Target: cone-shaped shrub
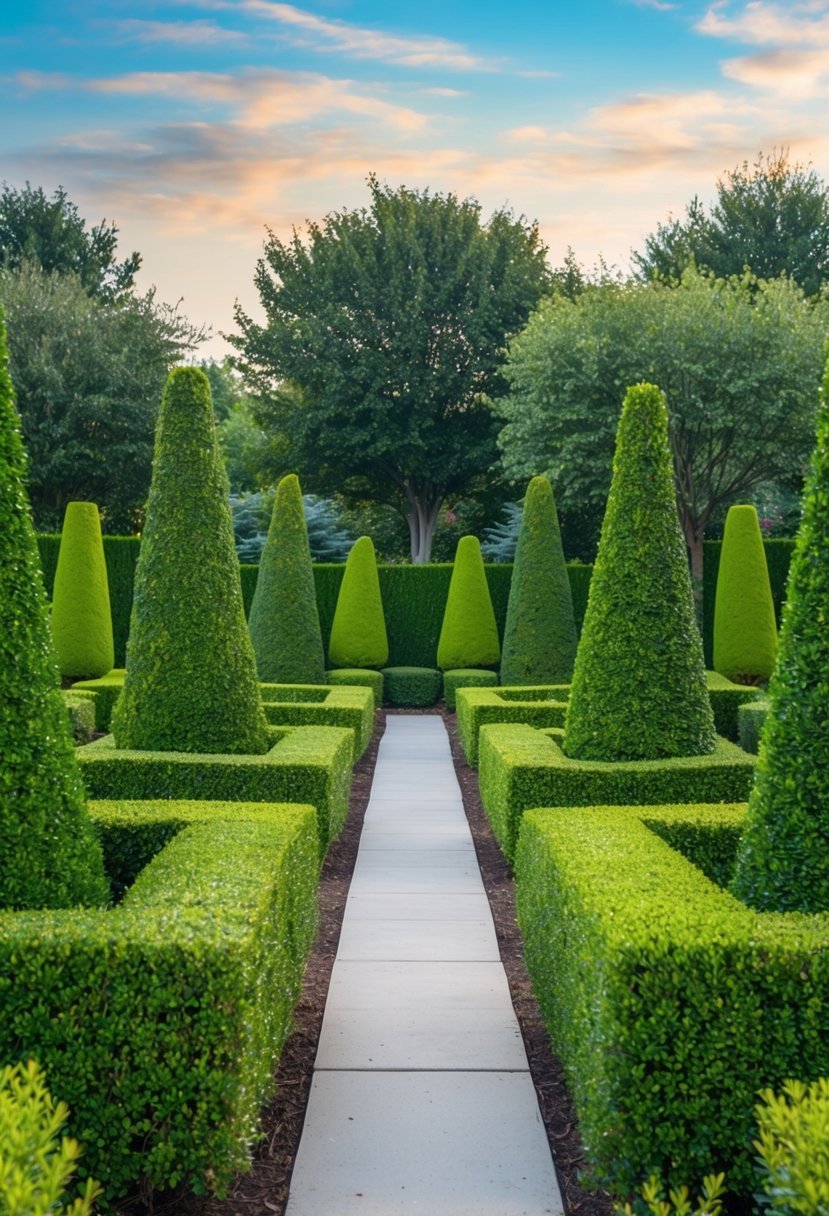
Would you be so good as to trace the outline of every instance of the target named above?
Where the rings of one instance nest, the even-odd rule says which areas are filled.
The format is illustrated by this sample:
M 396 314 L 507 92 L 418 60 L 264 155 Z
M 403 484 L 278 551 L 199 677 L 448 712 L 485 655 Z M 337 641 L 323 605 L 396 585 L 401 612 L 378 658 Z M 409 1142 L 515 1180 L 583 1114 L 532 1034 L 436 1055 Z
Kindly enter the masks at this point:
M 108 582 L 98 508 L 95 503 L 73 502 L 68 504 L 65 515 L 53 589 L 51 627 L 61 675 L 74 678 L 99 678 L 114 667 L 114 646 Z
M 326 683 L 324 654 L 308 536 L 299 481 L 295 474 L 281 478 L 277 489 L 268 536 L 260 560 L 258 577 L 249 617 L 249 630 L 255 653 L 259 680 L 263 682 L 322 684 Z
M 817 443 L 805 489 L 803 515 L 790 566 L 776 668 L 769 683 L 769 712 L 763 729 L 757 773 L 749 804 L 747 827 L 740 848 L 733 889 L 738 898 L 761 910 L 818 912 L 829 910 L 829 366 L 824 377 L 818 421 Z
M 511 581 L 501 660 L 500 682 L 504 685 L 567 683 L 571 680 L 577 647 L 577 636 L 570 584 L 564 556 L 552 487 L 546 477 L 534 477 L 530 482 L 525 498 Z
M 499 663 L 500 649 L 497 625 L 485 573 L 479 540 L 473 536 L 464 536 L 458 542 L 437 650 L 437 664 L 440 669 L 494 667 Z
M 152 480 L 136 576 L 124 688 L 111 719 L 117 746 L 130 749 L 216 753 L 263 753 L 268 747 L 267 727 L 261 702 L 254 655 L 245 621 L 238 561 L 235 551 L 224 463 L 218 450 L 208 379 L 197 368 L 177 368 L 168 377 L 157 426 Z
M 668 416 L 664 396 L 657 387 L 642 383 L 627 390 L 617 434 L 612 480 L 575 668 L 565 726 L 564 751 L 573 758 L 618 761 L 710 754 L 717 742 L 707 690 L 701 638 L 696 624 L 688 562 L 679 525 L 668 436 Z
M 0 318 L 0 607 L 0 907 L 20 909 L 65 907 L 106 902 L 109 892 L 104 876 L 100 846 L 88 819 L 49 631 L 48 608 L 25 483 L 26 461 L 7 366 L 5 331 Z
M 388 662 L 389 649 L 374 546 L 370 537 L 364 535 L 356 541 L 348 556 L 333 619 L 329 643 L 329 660 L 332 667 L 358 667 L 380 669 Z
M 752 684 L 768 681 L 773 671 L 777 647 L 777 635 L 774 608 L 765 553 L 756 510 L 751 505 L 737 505 L 729 508 L 724 529 L 716 591 L 713 643 L 714 668 L 734 682 Z

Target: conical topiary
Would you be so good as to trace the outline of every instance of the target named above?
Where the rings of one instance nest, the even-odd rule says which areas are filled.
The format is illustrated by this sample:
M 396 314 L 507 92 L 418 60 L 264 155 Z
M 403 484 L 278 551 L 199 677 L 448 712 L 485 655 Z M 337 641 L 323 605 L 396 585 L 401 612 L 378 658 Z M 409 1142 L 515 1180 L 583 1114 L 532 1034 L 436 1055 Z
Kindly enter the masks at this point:
M 679 526 L 668 434 L 668 416 L 664 395 L 654 385 L 640 384 L 627 390 L 617 434 L 612 480 L 574 673 L 565 725 L 564 751 L 573 758 L 612 761 L 653 759 L 711 753 L 717 743 L 707 690 L 702 645 L 695 617 L 688 562 Z
M 458 543 L 437 650 L 437 666 L 444 671 L 459 668 L 495 667 L 500 660 L 500 646 L 497 626 L 478 539 L 473 536 L 463 536 Z
M 758 766 L 732 889 L 739 899 L 763 911 L 829 912 L 829 366 L 823 380 L 817 430 L 817 442 L 805 488 L 803 514 L 790 566 L 776 668 L 769 683 L 769 710 L 761 738 Z
M 777 647 L 777 635 L 774 608 L 765 553 L 756 510 L 751 505 L 737 505 L 729 508 L 724 529 L 716 591 L 713 638 L 714 669 L 736 683 L 754 684 L 767 681 L 773 671 Z
M 108 580 L 98 508 L 94 503 L 70 502 L 66 509 L 53 588 L 51 627 L 61 675 L 74 678 L 99 678 L 114 667 L 114 646 Z
M 569 578 L 565 562 L 552 487 L 546 477 L 533 477 L 527 489 L 512 574 L 501 658 L 500 681 L 502 685 L 523 684 L 568 683 L 572 676 L 577 646 L 577 636 Z
M 263 682 L 322 684 L 326 683 L 324 654 L 308 536 L 299 481 L 295 474 L 281 478 L 276 494 L 268 536 L 260 559 L 257 583 L 249 617 L 249 628 L 255 654 L 259 680 Z
M 235 551 L 228 497 L 227 475 L 217 444 L 208 378 L 196 367 L 176 368 L 168 377 L 157 425 L 152 481 L 136 574 L 125 683 L 111 722 L 117 747 L 131 749 L 215 753 L 261 753 L 268 749 L 268 732 L 262 706 L 253 650 L 245 621 L 238 560 Z
M 380 669 L 388 662 L 389 649 L 374 546 L 370 537 L 364 535 L 356 541 L 348 556 L 333 619 L 329 643 L 329 660 L 332 667 L 356 667 Z
M 2 571 L 0 582 L 0 853 L 0 907 L 18 909 L 69 907 L 105 903 L 110 893 L 104 875 L 100 845 L 88 819 L 49 631 L 48 608 L 26 488 L 26 460 L 7 367 L 5 330 L 0 317 L 0 552 Z

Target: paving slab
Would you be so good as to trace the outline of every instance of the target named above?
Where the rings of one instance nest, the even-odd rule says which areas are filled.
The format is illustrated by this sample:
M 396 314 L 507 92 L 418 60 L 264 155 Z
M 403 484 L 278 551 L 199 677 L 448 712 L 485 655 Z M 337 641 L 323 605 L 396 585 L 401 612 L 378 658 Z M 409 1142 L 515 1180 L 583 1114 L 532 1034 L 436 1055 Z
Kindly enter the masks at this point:
M 451 920 L 455 923 L 470 920 L 491 922 L 489 903 L 483 891 L 463 895 L 453 894 L 431 895 L 387 893 L 374 895 L 350 892 L 347 900 L 346 915 L 358 919 L 372 919 L 380 921 L 423 919 Z
M 337 958 L 334 964 L 326 1007 L 353 1010 L 398 1010 L 422 1012 L 426 1015 L 437 1007 L 442 1013 L 457 1008 L 468 1013 L 472 1010 L 494 1010 L 502 1014 L 511 1013 L 512 1007 L 505 973 L 500 962 L 467 962 L 457 963 L 434 961 L 348 961 Z
M 409 961 L 500 961 L 497 942 L 491 920 L 467 920 L 460 922 L 452 920 L 397 919 L 379 922 L 373 919 L 359 919 L 352 908 L 348 921 L 343 926 L 337 956 L 344 961 L 358 960 Z

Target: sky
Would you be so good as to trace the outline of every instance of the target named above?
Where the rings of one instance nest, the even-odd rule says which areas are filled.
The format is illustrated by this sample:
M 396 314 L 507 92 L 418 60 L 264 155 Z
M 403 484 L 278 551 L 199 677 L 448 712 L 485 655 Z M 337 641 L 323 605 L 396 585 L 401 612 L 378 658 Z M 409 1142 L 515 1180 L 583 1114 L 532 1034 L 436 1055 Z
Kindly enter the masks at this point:
M 28 181 L 50 193 L 61 184 L 89 223 L 117 223 L 122 256 L 137 248 L 144 260 L 137 282 L 213 331 L 203 353 L 220 359 L 229 349 L 221 334 L 235 331 L 233 303 L 261 319 L 253 275 L 269 228 L 281 239 L 333 211 L 366 206 L 369 173 L 391 185 L 476 197 L 485 217 L 505 205 L 539 224 L 553 266 L 561 263 L 569 246 L 588 268 L 600 258 L 626 272 L 631 254 L 669 213 L 679 217 L 694 194 L 709 203 L 724 172 L 781 148 L 829 180 L 829 0 L 721 0 L 425 0 L 409 5 L 377 0 L 307 0 L 299 5 L 262 0 L 0 0 L 0 178 L 17 189 Z

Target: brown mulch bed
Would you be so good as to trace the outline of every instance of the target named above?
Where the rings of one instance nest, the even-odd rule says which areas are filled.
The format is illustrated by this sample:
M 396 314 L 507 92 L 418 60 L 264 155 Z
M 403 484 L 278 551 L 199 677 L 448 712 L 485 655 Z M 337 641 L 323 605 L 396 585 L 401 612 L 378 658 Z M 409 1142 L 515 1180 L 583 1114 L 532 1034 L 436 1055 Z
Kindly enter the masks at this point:
M 262 1112 L 262 1139 L 255 1152 L 250 1172 L 239 1177 L 227 1199 L 186 1195 L 156 1197 L 154 1207 L 143 1210 L 166 1216 L 283 1216 L 309 1095 L 322 1018 L 375 765 L 387 714 L 442 712 L 434 707 L 422 710 L 390 710 L 378 712 L 373 740 L 354 772 L 350 810 L 345 827 L 327 855 L 319 886 L 319 927 L 295 1015 L 295 1027 L 283 1051 L 275 1079 L 276 1094 Z M 525 966 L 515 911 L 515 895 L 512 877 L 496 843 L 480 803 L 476 773 L 466 764 L 452 712 L 443 711 L 459 783 L 496 929 L 497 938 L 568 1216 L 611 1216 L 614 1207 L 606 1193 L 582 1189 L 578 1176 L 586 1164 L 575 1115 L 559 1061 L 553 1056 Z M 130 1216 L 140 1209 L 131 1206 Z

